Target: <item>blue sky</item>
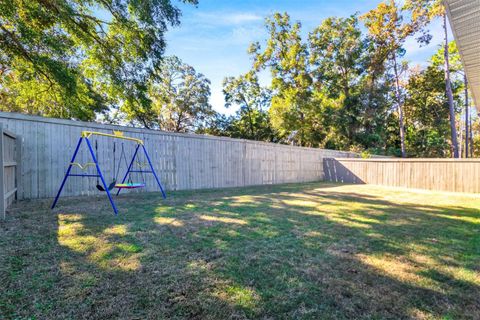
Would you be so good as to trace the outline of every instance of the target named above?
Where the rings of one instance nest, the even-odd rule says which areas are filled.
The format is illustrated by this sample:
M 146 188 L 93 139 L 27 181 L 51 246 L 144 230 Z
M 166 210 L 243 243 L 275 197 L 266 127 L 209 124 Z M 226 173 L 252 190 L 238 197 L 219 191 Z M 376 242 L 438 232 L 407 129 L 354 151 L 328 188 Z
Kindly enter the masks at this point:
M 319 25 L 324 18 L 331 16 L 348 16 L 356 12 L 364 13 L 376 6 L 380 0 L 347 1 L 343 0 L 330 1 L 326 0 L 305 0 L 301 1 L 289 0 L 249 0 L 239 1 L 199 0 L 200 4 L 196 7 L 189 5 L 179 5 L 183 13 L 180 27 L 172 28 L 167 34 L 167 55 L 176 55 L 211 80 L 211 103 L 216 111 L 228 114 L 235 112 L 235 108 L 225 109 L 221 83 L 225 76 L 237 76 L 250 70 L 251 61 L 246 51 L 250 43 L 256 41 L 264 42 L 267 37 L 264 26 L 264 18 L 276 12 L 288 12 L 293 21 L 301 21 L 304 36 Z M 424 64 L 437 49 L 443 37 L 440 22 L 438 21 L 431 26 L 433 39 L 429 46 L 421 47 L 411 38 L 405 45 L 407 52 L 405 59 L 414 64 Z M 261 79 L 266 85 L 269 79 L 267 74 L 263 74 Z

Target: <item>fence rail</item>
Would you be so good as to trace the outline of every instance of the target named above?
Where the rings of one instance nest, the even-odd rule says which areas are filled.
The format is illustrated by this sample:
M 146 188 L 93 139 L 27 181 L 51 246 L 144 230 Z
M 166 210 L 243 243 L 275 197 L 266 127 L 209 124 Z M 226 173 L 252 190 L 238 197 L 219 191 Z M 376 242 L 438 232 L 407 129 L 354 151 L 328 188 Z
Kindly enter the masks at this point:
M 6 210 L 11 203 L 15 200 L 20 189 L 19 185 L 21 156 L 20 152 L 21 148 L 21 138 L 12 132 L 4 128 L 0 122 L 0 194 L 2 198 L 0 200 L 0 214 L 5 219 Z
M 324 159 L 324 164 L 325 180 L 335 182 L 370 184 L 388 186 L 442 191 L 476 193 L 480 193 L 480 159 L 345 159 L 339 158 L 331 159 Z
M 39 117 L 13 113 L 0 112 L 0 122 L 9 130 L 23 136 L 22 159 L 22 167 L 19 180 L 23 188 L 17 194 L 20 199 L 43 198 L 54 197 L 62 179 L 82 130 L 98 131 L 108 133 L 117 130 L 123 131 L 125 135 L 144 140 L 154 166 L 167 190 L 179 190 L 209 188 L 238 187 L 254 185 L 317 181 L 323 180 L 323 169 L 322 162 L 324 157 L 356 157 L 354 153 L 298 147 L 253 141 L 201 135 L 171 133 L 145 129 Z M 121 143 L 105 137 L 98 137 L 98 159 L 107 180 L 112 181 L 114 177 L 114 163 L 122 166 L 120 171 L 126 171 L 125 164 L 119 162 Z M 62 194 L 71 196 L 96 194 L 95 178 L 69 179 Z M 91 162 L 88 152 L 82 151 L 76 161 L 82 164 Z M 156 190 L 153 178 L 145 176 L 147 190 Z M 125 141 L 124 146 L 127 157 L 133 152 L 134 145 Z M 86 170 L 95 170 L 91 166 Z M 140 164 L 146 159 L 139 159 Z M 115 142 L 116 153 L 113 152 Z M 133 179 L 143 179 L 138 176 Z M 75 167 L 77 171 L 82 169 Z

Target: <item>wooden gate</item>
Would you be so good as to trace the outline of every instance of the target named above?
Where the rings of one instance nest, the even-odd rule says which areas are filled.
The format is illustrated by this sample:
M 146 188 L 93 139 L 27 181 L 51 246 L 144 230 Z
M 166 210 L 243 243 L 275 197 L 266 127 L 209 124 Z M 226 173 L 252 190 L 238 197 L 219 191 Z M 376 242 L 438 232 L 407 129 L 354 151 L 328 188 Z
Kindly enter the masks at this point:
M 21 138 L 13 133 L 3 128 L 2 124 L 0 124 L 0 195 L 2 195 L 2 199 L 0 202 L 0 215 L 5 219 L 7 207 L 15 200 L 16 200 L 20 190 L 19 185 L 21 170 L 20 171 L 21 147 Z

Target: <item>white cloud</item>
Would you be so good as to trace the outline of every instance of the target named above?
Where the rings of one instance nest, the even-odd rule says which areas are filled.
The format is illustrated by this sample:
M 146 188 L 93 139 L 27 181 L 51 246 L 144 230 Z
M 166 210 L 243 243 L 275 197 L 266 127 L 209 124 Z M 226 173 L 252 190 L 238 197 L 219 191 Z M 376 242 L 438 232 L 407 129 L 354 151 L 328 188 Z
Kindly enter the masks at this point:
M 231 37 L 229 38 L 229 42 L 236 44 L 242 45 L 246 45 L 244 50 L 246 51 L 249 44 L 257 40 L 263 39 L 266 35 L 265 28 L 262 26 L 256 26 L 239 26 L 234 28 L 231 33 Z
M 255 14 L 247 13 L 237 13 L 229 15 L 228 15 L 224 17 L 226 21 L 229 21 L 235 24 L 240 24 L 250 22 L 258 21 L 262 21 L 264 19 L 260 16 Z
M 217 11 L 215 12 L 207 12 L 209 13 L 200 12 L 196 13 L 194 19 L 195 19 L 201 22 L 213 25 L 220 25 L 224 26 L 245 24 L 246 23 L 259 22 L 263 21 L 263 17 L 254 13 L 246 12 L 227 12 Z

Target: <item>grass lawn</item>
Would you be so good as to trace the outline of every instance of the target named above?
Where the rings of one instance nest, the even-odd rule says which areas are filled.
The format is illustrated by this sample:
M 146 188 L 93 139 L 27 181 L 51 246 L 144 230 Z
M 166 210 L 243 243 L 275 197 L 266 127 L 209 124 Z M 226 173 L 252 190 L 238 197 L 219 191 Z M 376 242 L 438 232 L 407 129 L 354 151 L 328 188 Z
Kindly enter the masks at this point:
M 373 186 L 314 183 L 250 188 L 171 193 L 166 201 L 157 194 L 126 195 L 118 198 L 119 216 L 115 218 L 106 198 L 63 198 L 54 212 L 49 210 L 50 201 L 29 201 L 14 205 L 6 222 L 0 222 L 0 319 L 237 319 L 250 318 L 273 319 L 480 319 L 480 197 L 472 195 L 410 191 Z

